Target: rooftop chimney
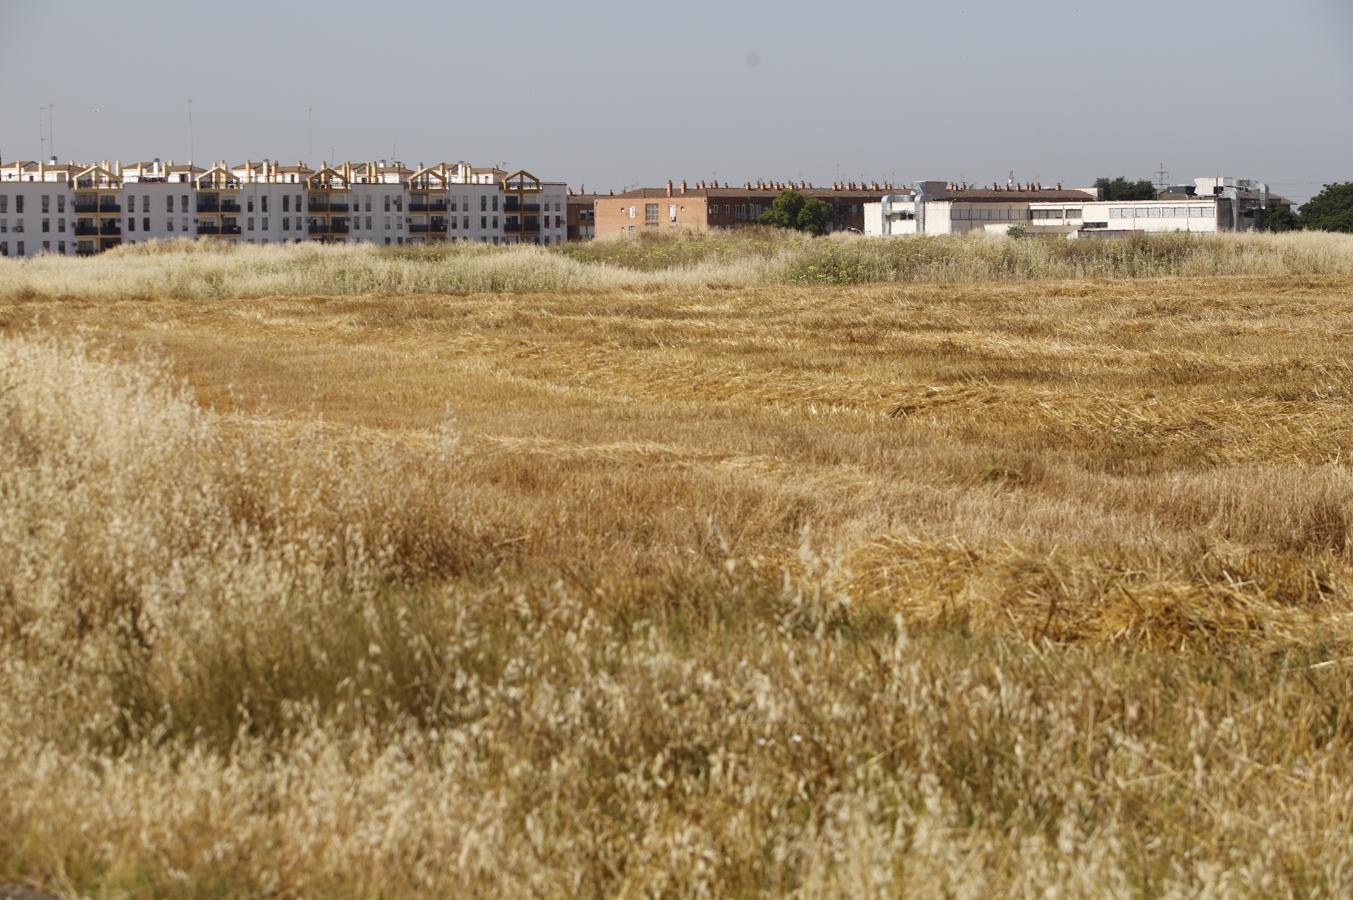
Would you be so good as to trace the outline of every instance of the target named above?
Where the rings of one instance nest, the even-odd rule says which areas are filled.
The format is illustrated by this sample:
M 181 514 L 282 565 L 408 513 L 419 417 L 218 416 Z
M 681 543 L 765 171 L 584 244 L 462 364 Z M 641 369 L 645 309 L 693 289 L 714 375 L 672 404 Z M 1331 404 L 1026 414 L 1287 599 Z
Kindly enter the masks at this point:
M 666 196 L 671 197 L 673 193 L 673 183 L 671 179 L 669 179 L 666 184 Z
M 688 188 L 686 179 L 682 179 L 680 186 L 680 191 L 683 195 L 686 193 Z

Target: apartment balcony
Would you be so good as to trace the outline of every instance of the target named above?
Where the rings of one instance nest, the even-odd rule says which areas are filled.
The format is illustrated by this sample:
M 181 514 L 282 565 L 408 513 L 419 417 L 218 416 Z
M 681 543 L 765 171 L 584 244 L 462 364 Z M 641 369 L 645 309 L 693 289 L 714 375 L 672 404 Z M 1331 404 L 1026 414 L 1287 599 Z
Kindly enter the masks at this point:
M 223 200 L 220 204 L 220 213 L 226 213 L 237 214 L 241 211 L 241 207 L 237 201 L 229 200 Z
M 212 236 L 220 234 L 221 229 L 219 225 L 215 223 L 198 223 L 196 233 L 200 236 Z
M 349 232 L 349 226 L 347 222 L 343 221 L 312 221 L 309 225 L 308 230 L 311 235 L 321 236 L 330 235 L 347 235 Z
M 79 223 L 77 222 L 74 227 L 74 233 L 78 236 L 92 236 L 98 234 L 98 227 L 91 223 Z
M 210 213 L 212 214 L 219 213 L 221 208 L 219 203 L 213 199 L 211 200 L 206 200 L 199 198 L 196 205 L 196 212 L 201 213 Z
M 524 222 L 520 222 L 510 219 L 505 222 L 504 227 L 505 233 L 514 234 L 534 234 L 539 233 L 540 229 L 539 221 L 534 219 L 528 219 Z
M 540 211 L 540 204 L 537 202 L 530 202 L 518 203 L 515 198 L 510 197 L 505 199 L 504 210 L 509 213 L 518 212 L 535 213 Z
M 446 199 L 437 201 L 411 201 L 408 208 L 410 212 L 418 213 L 435 212 L 446 212 L 448 207 Z
M 98 203 L 91 201 L 77 201 L 73 204 L 75 214 L 81 214 L 116 215 L 121 213 L 121 207 L 119 203 L 109 200 Z
M 114 222 L 104 222 L 99 229 L 100 236 L 119 236 L 123 233 L 120 223 Z
M 241 229 L 239 225 L 235 224 L 224 224 L 220 226 L 220 235 L 237 235 L 241 234 Z
M 316 198 L 312 196 L 310 199 L 308 209 L 312 213 L 319 213 L 334 212 L 345 213 L 349 211 L 349 204 L 345 201 L 332 201 L 321 198 Z

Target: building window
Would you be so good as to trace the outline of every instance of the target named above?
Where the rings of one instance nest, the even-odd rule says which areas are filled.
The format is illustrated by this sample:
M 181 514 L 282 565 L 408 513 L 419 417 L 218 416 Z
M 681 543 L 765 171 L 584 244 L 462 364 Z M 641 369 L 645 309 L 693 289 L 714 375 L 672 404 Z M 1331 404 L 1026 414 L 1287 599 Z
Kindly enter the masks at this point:
M 285 216 L 282 220 L 282 231 L 290 231 L 290 218 Z M 284 196 L 284 201 L 286 198 Z M 284 202 L 284 206 L 286 205 Z
M 8 207 L 8 196 L 4 195 L 0 195 L 0 215 L 8 212 L 7 205 Z
M 285 193 L 282 197 L 282 210 L 284 213 L 290 211 L 290 195 L 285 195 Z
M 303 203 L 301 194 L 295 194 L 295 212 L 300 213 L 304 212 L 302 203 Z M 295 176 L 293 176 L 294 181 Z
M 262 230 L 267 231 L 269 227 L 268 217 L 264 216 L 261 222 Z
M 384 212 L 390 212 L 390 199 L 389 195 L 385 195 L 383 199 L 384 201 Z M 388 227 L 388 217 L 387 219 L 387 229 Z
M 480 196 L 480 208 L 481 212 L 487 211 L 487 196 L 482 194 Z
M 181 194 L 180 212 L 183 213 L 189 212 L 188 211 L 189 198 L 187 194 Z
M 41 231 L 44 233 L 48 233 L 50 230 L 50 220 L 47 218 L 43 218 L 41 224 Z M 44 196 L 44 200 L 46 199 Z
M 628 218 L 633 219 L 636 217 L 636 207 L 633 205 L 629 205 L 627 208 L 627 212 Z
M 250 213 L 254 212 L 254 201 L 252 197 L 246 198 L 246 212 Z
M 372 217 L 368 215 L 365 218 L 365 226 L 366 230 L 373 230 L 372 221 Z
M 24 195 L 21 194 L 15 197 L 15 212 L 21 215 L 24 211 Z M 19 255 L 23 255 L 22 250 Z
M 66 254 L 66 241 L 58 241 L 58 252 L 63 255 Z
M 64 195 L 59 195 L 57 198 L 57 209 L 58 213 L 64 213 L 66 205 L 65 202 L 66 199 Z
M 150 219 L 147 215 L 147 217 L 143 217 L 142 224 L 142 231 L 148 232 L 151 230 Z
M 45 194 L 41 196 L 41 212 L 46 213 L 50 212 L 50 196 Z
M 173 210 L 174 212 L 173 196 L 166 194 L 167 207 L 166 211 L 172 214 Z
M 260 199 L 260 205 L 261 203 L 260 211 L 265 213 L 268 212 L 268 195 L 263 195 Z M 263 228 L 266 230 L 266 223 Z
M 492 209 L 496 212 L 499 208 L 497 194 L 492 199 Z
M 150 194 L 142 194 L 142 213 L 149 212 L 150 200 Z
M 659 218 L 659 204 L 655 203 L 647 203 L 645 206 L 645 221 L 646 225 L 654 225 L 658 224 Z
M 135 226 L 136 222 L 135 218 L 129 218 L 127 221 L 127 230 L 130 232 L 135 232 Z
M 65 233 L 66 229 L 66 224 L 64 218 L 58 218 L 58 233 Z

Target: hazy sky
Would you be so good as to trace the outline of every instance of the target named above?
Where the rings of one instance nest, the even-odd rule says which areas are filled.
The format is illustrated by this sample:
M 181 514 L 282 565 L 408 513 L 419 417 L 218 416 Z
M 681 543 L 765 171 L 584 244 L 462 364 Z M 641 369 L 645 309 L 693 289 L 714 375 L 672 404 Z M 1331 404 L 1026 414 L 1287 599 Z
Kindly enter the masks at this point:
M 898 0 L 776 0 L 433 2 L 183 2 L 88 3 L 0 0 L 0 158 L 36 158 L 48 125 L 40 107 L 52 103 L 54 150 L 62 158 L 185 159 L 190 155 L 189 98 L 196 160 L 398 158 L 410 163 L 460 159 L 528 168 L 543 177 L 599 190 L 678 179 L 964 179 L 974 182 L 1015 179 L 1083 184 L 1101 174 L 1149 177 L 1162 161 L 1175 182 L 1217 172 L 1267 180 L 1280 192 L 1302 200 L 1326 181 L 1353 179 L 1353 0 L 945 0 L 939 3 Z

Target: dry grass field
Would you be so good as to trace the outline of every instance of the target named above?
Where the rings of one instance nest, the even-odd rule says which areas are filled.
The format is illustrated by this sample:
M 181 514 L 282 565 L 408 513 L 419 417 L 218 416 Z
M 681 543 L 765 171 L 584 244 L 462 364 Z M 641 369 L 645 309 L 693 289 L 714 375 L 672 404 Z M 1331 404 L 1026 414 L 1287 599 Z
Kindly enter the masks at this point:
M 85 261 L 0 262 L 0 877 L 93 896 L 1027 896 L 1347 896 L 1353 888 L 1353 238 L 1307 235 L 1066 247 L 1035 241 L 813 241 L 757 237 L 599 243 L 562 250 L 137 250 Z

